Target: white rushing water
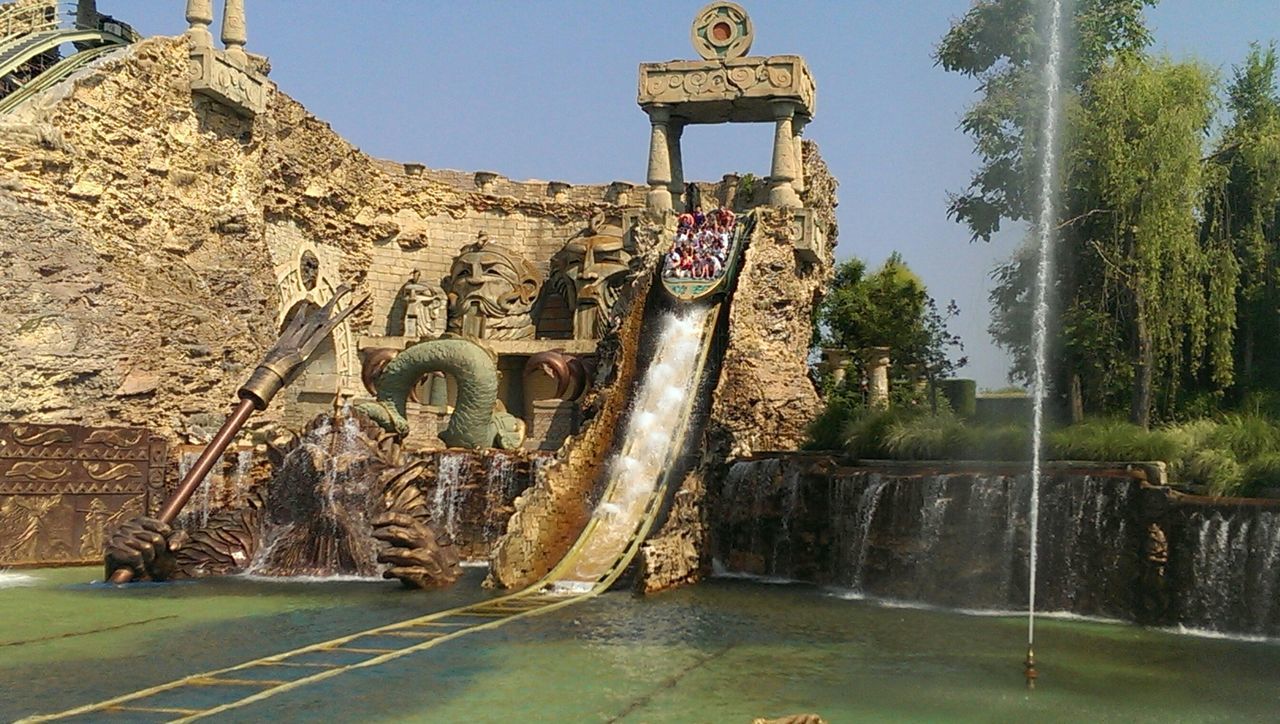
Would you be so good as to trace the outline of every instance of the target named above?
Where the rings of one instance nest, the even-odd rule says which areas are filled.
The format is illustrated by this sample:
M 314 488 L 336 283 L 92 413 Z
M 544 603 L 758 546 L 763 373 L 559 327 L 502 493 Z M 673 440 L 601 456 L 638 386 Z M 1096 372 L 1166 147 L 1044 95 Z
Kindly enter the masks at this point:
M 1033 402 L 1033 456 L 1029 524 L 1028 647 L 1034 645 L 1034 630 L 1039 498 L 1043 448 L 1042 442 L 1046 385 L 1048 318 L 1049 307 L 1048 290 L 1050 282 L 1054 213 L 1054 184 L 1056 168 L 1056 145 L 1060 107 L 1060 67 L 1062 55 L 1061 24 L 1062 0 L 1051 0 L 1052 7 L 1049 25 L 1049 53 L 1044 72 L 1046 115 L 1042 136 L 1043 148 L 1039 194 L 1040 203 L 1037 224 L 1039 255 L 1037 272 L 1033 340 L 1035 355 Z
M 0 570 L 0 589 L 33 585 L 38 582 L 37 578 L 30 575 Z
M 433 497 L 432 520 L 437 521 L 451 538 L 458 536 L 458 522 L 461 516 L 461 508 L 463 503 L 462 484 L 464 480 L 464 469 L 469 456 L 462 453 L 445 452 L 439 456 L 437 464 L 437 478 Z
M 633 401 L 632 411 L 623 435 L 624 444 L 607 468 L 614 483 L 611 493 L 599 503 L 593 515 L 596 522 L 584 556 L 556 587 L 560 590 L 577 590 L 578 584 L 592 583 L 623 553 L 664 473 L 680 452 L 687 420 L 692 411 L 698 380 L 706 310 L 701 307 L 666 314 L 662 320 L 659 334 L 654 343 L 654 353 Z

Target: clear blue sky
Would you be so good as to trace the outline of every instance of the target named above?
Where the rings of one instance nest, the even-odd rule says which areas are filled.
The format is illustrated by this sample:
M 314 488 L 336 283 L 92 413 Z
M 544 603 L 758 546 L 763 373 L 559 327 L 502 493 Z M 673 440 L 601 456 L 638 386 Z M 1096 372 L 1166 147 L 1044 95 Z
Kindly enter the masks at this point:
M 277 84 L 368 154 L 440 168 L 498 171 L 506 176 L 587 183 L 645 179 L 648 121 L 635 104 L 637 64 L 693 56 L 687 28 L 704 0 L 636 2 L 524 2 L 388 0 L 247 0 L 249 50 L 270 55 Z M 818 83 L 818 110 L 805 135 L 817 141 L 840 184 L 840 259 L 856 254 L 873 266 L 897 249 L 940 301 L 955 298 L 962 312 L 952 327 L 963 337 L 971 365 L 960 373 L 987 387 L 1004 386 L 1007 361 L 987 336 L 989 272 L 1021 239 L 1017 229 L 990 244 L 969 244 L 965 230 L 945 217 L 946 191 L 962 189 L 975 163 L 968 139 L 957 130 L 958 118 L 972 98 L 973 83 L 934 67 L 930 53 L 953 19 L 969 8 L 968 0 L 793 2 L 740 0 L 757 26 L 753 54 L 795 53 L 806 56 Z M 1249 41 L 1280 39 L 1280 0 L 1166 0 L 1148 14 L 1158 48 L 1176 57 L 1193 56 L 1226 73 L 1243 58 Z M 685 132 L 684 151 L 688 178 L 717 179 L 725 172 L 768 173 L 772 130 L 765 126 L 697 126 Z M 132 23 L 145 34 L 176 34 L 185 29 L 182 0 L 99 0 L 99 8 Z

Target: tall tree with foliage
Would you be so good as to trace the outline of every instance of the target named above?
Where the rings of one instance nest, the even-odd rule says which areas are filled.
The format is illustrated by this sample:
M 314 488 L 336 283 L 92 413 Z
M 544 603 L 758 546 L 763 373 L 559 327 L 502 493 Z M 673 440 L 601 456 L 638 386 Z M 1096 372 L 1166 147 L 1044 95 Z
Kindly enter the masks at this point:
M 852 258 L 839 266 L 827 295 L 817 310 L 821 345 L 856 351 L 872 347 L 889 347 L 895 368 L 901 372 L 913 371 L 932 384 L 966 362 L 964 358 L 954 358 L 954 354 L 962 350 L 960 339 L 948 330 L 947 322 L 959 312 L 953 300 L 942 311 L 929 295 L 922 281 L 907 266 L 899 254 L 893 253 L 880 269 L 868 274 L 864 262 Z M 899 378 L 904 380 L 910 375 L 902 374 Z
M 1280 91 L 1277 87 L 1277 55 L 1275 47 L 1253 46 L 1243 64 L 1236 67 L 1227 94 L 1227 105 L 1232 117 L 1211 159 L 1211 181 L 1205 204 L 1204 242 L 1239 268 L 1239 282 L 1234 290 L 1227 287 L 1216 297 L 1221 308 L 1211 311 L 1216 315 L 1233 315 L 1239 319 L 1232 358 L 1216 361 L 1218 367 L 1229 369 L 1232 361 L 1238 374 L 1238 392 L 1280 388 L 1280 286 L 1277 250 L 1280 239 Z M 1218 382 L 1231 382 L 1229 375 Z
M 1132 372 L 1129 412 L 1132 423 L 1147 426 L 1157 401 L 1166 410 L 1173 406 L 1184 374 L 1198 372 L 1207 350 L 1210 358 L 1221 361 L 1230 349 L 1209 350 L 1209 343 L 1228 339 L 1234 319 L 1210 315 L 1211 291 L 1234 286 L 1234 273 L 1225 257 L 1200 243 L 1197 213 L 1203 185 L 1203 150 L 1214 107 L 1213 75 L 1199 64 L 1123 57 L 1106 65 L 1088 83 L 1072 120 L 1066 169 L 1071 219 L 1062 234 L 1062 242 L 1077 252 L 1089 274 L 1077 274 L 1070 309 L 1104 313 L 1116 319 Z
M 1154 409 L 1168 415 L 1174 410 L 1183 380 L 1205 371 L 1220 385 L 1230 379 L 1230 344 L 1234 313 L 1218 307 L 1223 289 L 1234 289 L 1234 261 L 1223 249 L 1201 243 L 1198 217 L 1204 180 L 1203 146 L 1213 109 L 1213 75 L 1197 64 L 1123 56 L 1101 66 L 1068 108 L 1064 154 L 1061 223 L 1057 226 L 1055 295 L 1060 323 L 1052 345 L 1058 390 L 1070 401 L 1074 419 L 1086 410 L 1108 413 L 1126 407 L 1132 423 L 1148 426 Z M 1035 272 L 1029 250 L 996 271 L 992 331 L 997 340 L 1021 357 L 1015 371 L 1028 371 L 1029 304 Z
M 1041 149 L 1039 129 L 1045 115 L 1042 70 L 1045 52 L 1040 13 L 1047 4 L 1036 0 L 977 0 L 968 12 L 954 23 L 935 51 L 935 61 L 945 69 L 978 79 L 980 98 L 965 112 L 960 126 L 972 139 L 981 163 L 966 190 L 951 195 L 949 215 L 969 228 L 973 240 L 989 240 L 1005 221 L 1029 221 L 1035 207 L 1034 189 Z M 1068 46 L 1075 49 L 1063 72 L 1063 88 L 1070 92 L 1078 91 L 1102 66 L 1120 54 L 1139 54 L 1152 40 L 1143 19 L 1143 10 L 1157 0 L 1077 0 L 1071 4 Z

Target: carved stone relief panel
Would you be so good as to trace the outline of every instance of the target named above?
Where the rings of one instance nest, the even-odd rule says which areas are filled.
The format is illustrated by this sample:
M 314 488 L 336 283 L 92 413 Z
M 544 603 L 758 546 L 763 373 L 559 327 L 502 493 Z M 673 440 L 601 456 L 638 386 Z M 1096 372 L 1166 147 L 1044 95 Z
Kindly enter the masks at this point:
M 602 218 L 596 218 L 585 233 L 569 240 L 551 261 L 550 287 L 565 299 L 573 315 L 573 335 L 575 339 L 601 339 L 614 306 L 626 281 L 632 254 L 627 245 L 619 222 L 609 223 Z
M 130 517 L 155 510 L 164 494 L 165 442 L 144 428 L 92 428 L 73 425 L 46 425 L 0 423 L 0 566 L 100 562 L 106 534 L 117 524 Z
M 266 240 L 275 270 L 276 283 L 281 302 L 277 315 L 277 327 L 281 329 L 287 320 L 287 315 L 304 301 L 321 307 L 329 301 L 340 284 L 339 267 L 341 256 L 338 250 L 320 246 L 307 239 L 293 223 L 276 223 L 267 225 Z M 359 362 L 354 338 L 349 320 L 345 320 L 331 333 L 335 354 L 334 372 L 341 377 L 343 390 L 354 391 L 359 383 Z M 344 309 L 350 302 L 350 296 L 337 304 L 337 309 Z

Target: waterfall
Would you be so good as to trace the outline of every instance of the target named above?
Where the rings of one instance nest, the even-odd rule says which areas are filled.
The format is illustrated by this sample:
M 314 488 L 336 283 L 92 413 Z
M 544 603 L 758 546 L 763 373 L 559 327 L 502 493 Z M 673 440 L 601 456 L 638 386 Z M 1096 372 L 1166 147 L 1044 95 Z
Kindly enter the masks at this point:
M 873 474 L 871 483 L 865 488 L 859 499 L 853 519 L 855 523 L 855 535 L 850 550 L 854 556 L 855 563 L 849 583 L 855 591 L 862 591 L 870 546 L 870 533 L 883 491 L 890 481 Z
M 804 476 L 802 459 L 737 462 L 729 469 L 713 520 L 716 557 L 728 572 L 784 577 L 838 586 L 860 595 L 970 609 L 1020 610 L 1027 599 L 1028 495 L 1030 480 L 1027 475 L 942 473 L 916 474 L 860 469 Z M 1138 484 L 1124 477 L 1059 476 L 1043 491 L 1042 506 L 1045 551 L 1041 563 L 1046 575 L 1039 592 L 1044 603 L 1057 610 L 1123 617 L 1131 608 L 1134 581 L 1140 574 L 1136 552 L 1142 548 L 1142 530 L 1128 519 L 1137 502 Z M 801 503 L 827 495 L 826 510 L 810 509 Z
M 496 451 L 489 459 L 489 465 L 485 475 L 485 494 L 483 520 L 483 531 L 484 543 L 487 550 L 501 533 L 498 516 L 515 494 L 516 477 L 514 457 L 504 452 Z
M 440 454 L 437 464 L 437 474 L 433 499 L 432 520 L 437 522 L 452 539 L 458 534 L 458 522 L 460 518 L 460 508 L 463 502 L 462 486 L 468 454 L 455 452 L 445 452 Z
M 595 584 L 623 554 L 641 522 L 649 515 L 652 496 L 683 448 L 685 427 L 692 412 L 701 370 L 704 330 L 714 310 L 696 307 L 668 313 L 661 320 L 652 358 L 634 395 L 630 416 L 621 437 L 622 445 L 607 467 L 611 483 L 608 494 L 596 507 L 589 540 L 571 568 L 565 571 L 557 586 L 568 591 Z
M 1280 583 L 1280 513 L 1241 508 L 1231 511 L 1196 512 L 1189 517 L 1179 545 L 1175 544 L 1170 560 L 1171 585 L 1185 592 L 1175 607 L 1177 625 L 1190 628 L 1267 635 L 1280 635 L 1280 601 L 1276 601 Z M 1180 550 L 1191 550 L 1187 556 L 1175 555 Z
M 371 488 L 378 476 L 368 471 L 373 459 L 370 453 L 370 441 L 365 438 L 356 419 L 350 415 L 340 413 L 337 420 L 326 415 L 305 432 L 285 457 L 269 484 L 267 492 L 267 518 L 259 547 L 249 568 L 250 573 L 273 575 L 331 576 L 337 574 L 372 576 L 377 574 L 380 566 L 376 563 L 377 542 L 371 536 L 370 516 L 382 506 L 380 491 Z
M 193 530 L 207 525 L 210 511 L 209 507 L 209 491 L 210 481 L 213 476 L 212 472 L 206 476 L 188 504 L 183 507 L 176 520 L 176 527 L 188 530 Z M 183 479 L 200 456 L 201 451 L 184 450 L 179 452 L 177 475 L 178 481 Z

